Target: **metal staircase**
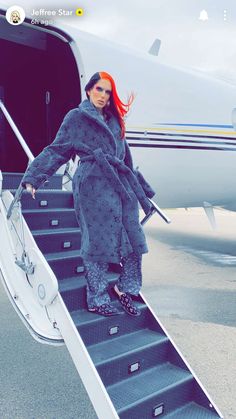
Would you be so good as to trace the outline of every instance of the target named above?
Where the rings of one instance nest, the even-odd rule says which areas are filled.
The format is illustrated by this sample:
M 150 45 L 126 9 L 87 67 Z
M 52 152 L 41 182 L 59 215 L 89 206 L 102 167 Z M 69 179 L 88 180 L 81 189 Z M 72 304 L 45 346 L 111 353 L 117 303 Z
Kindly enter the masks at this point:
M 23 192 L 21 200 L 23 215 L 40 250 L 57 278 L 59 286 L 59 295 L 46 307 L 52 322 L 59 331 L 67 346 L 84 383 L 99 418 L 104 419 L 120 418 L 125 419 L 145 419 L 159 417 L 182 419 L 206 419 L 223 417 L 213 403 L 201 384 L 185 361 L 150 307 L 141 294 L 135 299 L 141 310 L 141 316 L 131 317 L 123 311 L 112 291 L 113 286 L 119 273 L 109 272 L 110 293 L 114 303 L 120 311 L 120 315 L 112 317 L 104 317 L 88 312 L 86 307 L 85 282 L 82 260 L 79 255 L 80 249 L 80 232 L 73 207 L 73 197 L 71 192 L 61 190 L 61 185 L 51 183 L 50 190 L 42 189 L 37 191 L 35 201 L 28 193 Z M 3 174 L 3 189 L 16 189 L 11 174 Z M 52 182 L 59 178 L 52 177 Z

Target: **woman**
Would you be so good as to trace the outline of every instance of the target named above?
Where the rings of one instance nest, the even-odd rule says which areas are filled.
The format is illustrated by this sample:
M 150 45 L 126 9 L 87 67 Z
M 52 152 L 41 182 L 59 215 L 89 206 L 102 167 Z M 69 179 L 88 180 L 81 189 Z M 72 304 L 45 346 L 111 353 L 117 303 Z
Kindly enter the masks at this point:
M 142 254 L 148 251 L 144 234 L 139 221 L 138 201 L 147 214 L 151 205 L 147 197 L 151 198 L 155 194 L 139 172 L 134 170 L 129 147 L 124 137 L 125 133 L 124 117 L 128 111 L 133 100 L 133 95 L 129 97 L 128 104 L 123 104 L 119 98 L 113 78 L 106 71 L 93 74 L 85 88 L 87 98 L 77 108 L 72 110 L 66 115 L 53 143 L 46 147 L 34 160 L 26 172 L 21 184 L 30 192 L 34 199 L 36 189 L 54 173 L 58 168 L 76 154 L 80 156 L 80 163 L 73 177 L 73 191 L 75 211 L 81 230 L 81 253 L 84 263 L 87 282 L 87 300 L 88 310 L 106 316 L 116 315 L 120 312 L 112 305 L 110 297 L 107 291 L 108 285 L 106 274 L 109 263 L 122 263 L 122 272 L 113 290 L 125 311 L 129 314 L 135 316 L 139 315 L 140 311 L 133 302 L 131 295 L 138 295 L 140 290 L 142 281 L 141 266 Z

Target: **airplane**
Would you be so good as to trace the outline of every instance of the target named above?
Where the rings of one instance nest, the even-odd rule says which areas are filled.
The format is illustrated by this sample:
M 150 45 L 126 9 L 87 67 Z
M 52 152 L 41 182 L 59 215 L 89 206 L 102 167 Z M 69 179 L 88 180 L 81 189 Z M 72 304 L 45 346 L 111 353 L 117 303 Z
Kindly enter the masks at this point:
M 15 27 L 9 25 L 2 9 L 1 14 L 1 56 L 4 64 L 1 68 L 3 84 L 0 88 L 0 95 L 24 135 L 31 150 L 35 156 L 48 144 L 52 141 L 66 112 L 77 106 L 84 97 L 84 87 L 90 75 L 102 68 L 112 74 L 117 83 L 120 96 L 125 98 L 130 91 L 135 92 L 135 100 L 126 122 L 126 138 L 131 146 L 135 164 L 142 170 L 157 192 L 156 196 L 161 207 L 166 208 L 186 207 L 217 206 L 236 211 L 236 196 L 232 180 L 235 172 L 236 102 L 235 98 L 236 86 L 221 80 L 212 78 L 200 72 L 166 65 L 158 61 L 158 56 L 139 52 L 104 40 L 58 21 L 56 26 L 32 24 L 30 19 L 26 18 L 23 24 Z M 1 170 L 24 172 L 28 161 L 23 152 L 18 148 L 12 132 L 1 114 L 2 126 L 1 150 Z M 16 162 L 7 157 L 14 154 L 16 149 L 20 156 Z
M 85 97 L 84 87 L 91 75 L 98 71 L 108 71 L 116 81 L 119 94 L 124 100 L 129 92 L 135 92 L 135 100 L 126 122 L 126 137 L 131 147 L 134 162 L 157 192 L 154 198 L 161 208 L 196 207 L 203 206 L 212 220 L 212 214 L 208 210 L 215 206 L 236 210 L 236 196 L 233 182 L 235 170 L 236 132 L 236 86 L 196 71 L 167 65 L 158 61 L 155 48 L 146 53 L 120 46 L 59 21 L 53 25 L 32 22 L 28 16 L 23 23 L 14 27 L 7 22 L 4 7 L 0 12 L 0 48 L 2 65 L 0 69 L 1 82 L 0 89 L 1 110 L 6 109 L 10 116 L 7 122 L 6 113 L 0 111 L 0 169 L 2 173 L 25 172 L 30 154 L 20 147 L 12 128 L 7 124 L 11 119 L 24 138 L 32 156 L 37 154 L 47 145 L 52 142 L 65 114 L 80 103 Z M 38 249 L 27 225 L 23 222 L 25 246 L 23 255 L 18 241 L 22 226 L 19 208 L 15 209 L 10 221 L 3 212 L 11 205 L 12 197 L 9 191 L 4 191 L 0 200 L 0 226 L 4 236 L 4 245 L 0 249 L 0 272 L 4 278 L 4 285 L 16 310 L 35 339 L 56 345 L 66 342 L 77 368 L 84 380 L 92 380 L 92 375 L 81 372 L 83 362 L 90 369 L 80 338 L 59 294 L 57 278 Z M 104 397 L 104 392 L 100 392 L 101 384 L 96 374 L 98 386 L 94 392 L 94 403 Z M 112 410 L 110 403 L 105 400 L 101 404 Z M 117 417 L 114 412 L 112 416 L 102 414 L 98 417 Z M 92 384 L 86 383 L 86 389 Z

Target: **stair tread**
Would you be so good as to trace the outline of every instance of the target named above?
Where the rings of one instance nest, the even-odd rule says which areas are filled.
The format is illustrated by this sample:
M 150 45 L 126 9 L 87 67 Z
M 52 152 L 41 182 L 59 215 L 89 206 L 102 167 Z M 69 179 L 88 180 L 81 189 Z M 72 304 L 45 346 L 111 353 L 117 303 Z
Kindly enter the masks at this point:
M 219 417 L 216 413 L 193 402 L 191 402 L 184 405 L 184 406 L 165 416 L 166 419 L 188 419 L 192 418 L 203 419 L 210 419 L 219 418 Z
M 88 346 L 87 348 L 94 362 L 97 366 L 112 360 L 113 359 L 122 356 L 140 349 L 146 347 L 163 342 L 168 341 L 168 337 L 150 329 L 146 328 L 135 332 L 113 338 L 111 341 L 102 342 Z
M 79 310 L 71 311 L 70 314 L 75 324 L 81 326 L 85 325 L 89 323 L 100 322 L 106 321 L 108 319 L 113 319 L 113 321 L 118 317 L 116 316 L 106 317 L 101 315 L 90 312 L 85 309 L 81 309 L 83 310 Z M 127 314 L 122 308 L 118 300 L 111 303 L 119 310 L 120 314 L 125 314 L 123 315 L 127 316 Z M 138 308 L 142 309 L 146 308 L 146 305 L 138 302 L 136 304 Z
M 63 227 L 65 228 L 61 228 L 53 229 L 54 228 L 45 229 L 31 230 L 31 232 L 34 236 L 49 235 L 53 234 L 53 235 L 57 234 L 68 233 L 80 233 L 81 231 L 79 227 Z
M 20 184 L 24 175 L 24 173 L 17 172 L 4 172 L 2 173 L 3 177 L 3 189 L 6 190 L 16 191 Z M 48 190 L 49 190 L 49 188 L 53 190 L 58 189 L 62 189 L 62 182 L 63 176 L 58 174 L 55 174 L 50 177 L 49 181 L 45 184 L 40 186 L 40 189 L 44 188 Z
M 86 281 L 83 273 L 79 274 L 75 276 L 65 278 L 61 279 L 58 281 L 59 289 L 60 292 L 73 291 L 73 290 L 82 288 L 85 284 L 85 280 Z
M 87 284 L 87 282 L 83 273 L 82 274 L 75 276 L 70 277 L 62 279 L 60 279 L 59 284 L 59 290 L 62 292 L 64 292 L 82 288 Z M 108 281 L 115 279 L 118 277 L 118 274 L 110 272 L 109 272 L 104 275 L 107 277 Z
M 38 197 L 36 196 L 52 193 L 53 195 L 58 194 L 71 195 L 72 197 L 73 193 L 72 191 L 71 191 L 59 189 L 50 189 L 52 190 L 46 189 L 38 189 L 35 196 Z M 29 194 L 25 189 L 23 192 L 24 195 Z
M 119 409 L 126 410 L 128 406 L 135 404 L 139 404 L 141 400 L 147 399 L 149 397 L 164 391 L 165 389 L 187 381 L 193 380 L 191 373 L 174 365 L 169 362 L 167 362 L 149 369 L 129 378 L 120 381 L 107 387 L 107 390 L 116 408 Z
M 45 213 L 49 213 L 54 214 L 52 213 L 70 212 L 75 212 L 74 208 L 59 208 L 61 207 L 54 208 L 50 208 L 46 207 L 45 209 L 38 208 L 34 209 L 35 208 L 29 209 L 24 209 L 22 210 L 23 214 L 32 214 L 30 213 L 38 214 L 42 214 L 42 212 L 45 216 Z
M 81 257 L 80 254 L 80 250 L 78 249 L 76 250 L 70 250 L 66 251 L 49 253 L 45 253 L 44 255 L 47 261 L 58 260 L 67 259 L 73 257 Z

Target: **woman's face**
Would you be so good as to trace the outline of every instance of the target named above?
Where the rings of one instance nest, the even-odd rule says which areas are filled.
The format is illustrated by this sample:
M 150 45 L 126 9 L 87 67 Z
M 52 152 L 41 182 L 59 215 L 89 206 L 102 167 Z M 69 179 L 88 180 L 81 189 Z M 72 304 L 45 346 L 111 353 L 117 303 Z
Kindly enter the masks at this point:
M 97 110 L 102 110 L 106 105 L 110 97 L 112 87 L 110 81 L 105 79 L 101 79 L 88 91 L 87 92 L 89 96 L 90 102 L 92 102 L 95 107 L 99 109 Z

